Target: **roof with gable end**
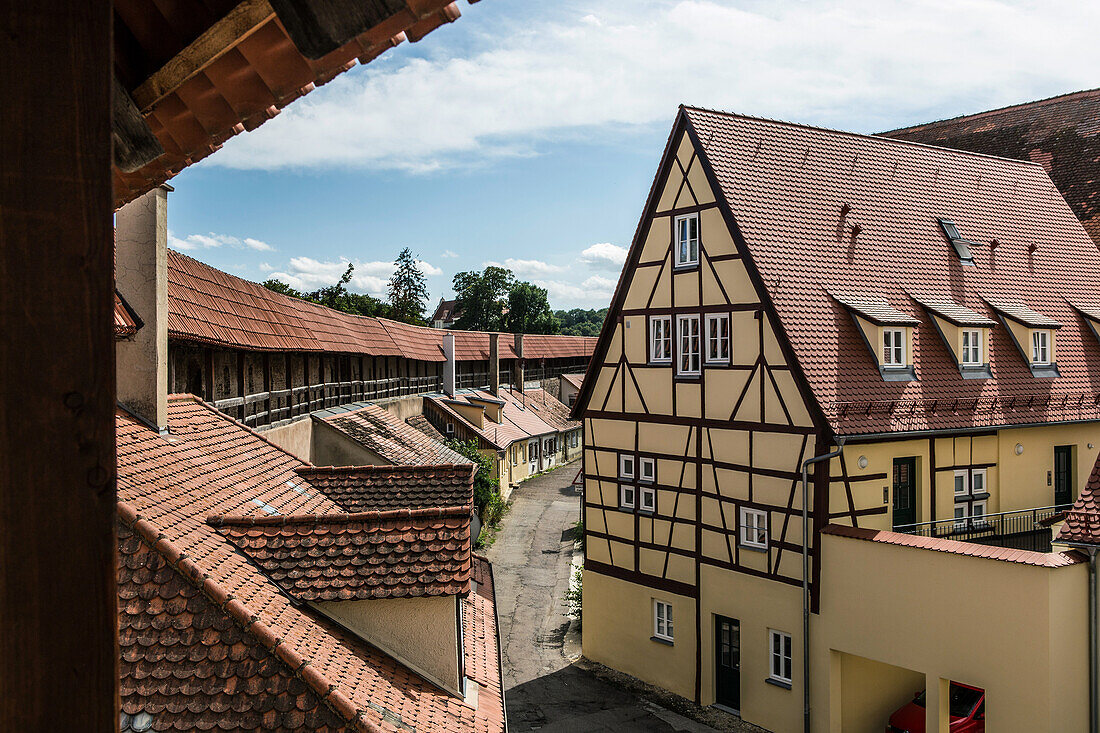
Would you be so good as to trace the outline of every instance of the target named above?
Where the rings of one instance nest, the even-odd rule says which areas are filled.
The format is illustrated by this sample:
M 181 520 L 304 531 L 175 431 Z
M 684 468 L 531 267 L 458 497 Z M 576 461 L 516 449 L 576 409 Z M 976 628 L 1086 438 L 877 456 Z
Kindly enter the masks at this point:
M 214 515 L 206 520 L 259 567 L 278 586 L 302 602 L 455 595 L 470 591 L 472 505 L 427 509 L 399 509 L 327 515 L 300 515 L 257 517 Z
M 962 326 L 995 327 L 997 322 L 970 309 L 937 295 L 917 295 L 910 293 L 910 297 L 935 314 L 955 325 Z
M 372 403 L 353 403 L 348 405 L 312 413 L 313 420 L 319 420 L 393 464 L 411 465 L 467 464 L 471 462 L 438 440 L 433 439 L 382 407 Z
M 464 460 L 461 464 L 341 467 L 320 467 L 308 466 L 297 469 L 297 474 L 349 512 L 385 511 L 404 508 L 431 507 L 473 507 L 473 480 L 477 469 L 472 462 Z
M 951 148 L 1032 161 L 1042 165 L 1094 241 L 1100 246 L 1100 89 L 1093 89 L 885 132 L 884 136 Z
M 746 264 L 759 280 L 796 357 L 798 368 L 832 431 L 847 435 L 987 427 L 1005 424 L 1100 419 L 1100 347 L 1065 300 L 1089 296 L 1100 279 L 1100 254 L 1040 165 L 908 142 L 685 107 L 682 120 L 733 223 Z M 1058 378 L 1036 380 L 1003 329 L 992 329 L 989 353 L 993 379 L 964 380 L 941 340 L 907 292 L 937 292 L 977 314 L 993 315 L 984 298 L 1014 299 L 1064 325 L 1058 336 Z M 891 308 L 919 320 L 911 345 L 917 380 L 885 383 L 844 308 L 827 295 L 831 289 L 856 290 L 883 296 Z M 949 216 L 974 246 L 975 266 L 962 266 L 937 221 Z
M 424 395 L 424 400 L 446 415 L 461 422 L 469 429 L 500 450 L 506 449 L 512 442 L 579 428 L 581 424 L 571 418 L 567 407 L 540 388 L 527 389 L 522 392 L 501 389 L 496 397 L 485 390 L 471 389 L 458 390 L 453 397 L 437 394 Z M 500 422 L 495 422 L 486 415 L 480 428 L 469 421 L 451 402 L 479 404 L 485 401 L 503 402 Z
M 468 676 L 480 686 L 476 710 L 426 681 L 380 650 L 333 626 L 294 601 L 205 520 L 210 515 L 265 517 L 272 511 L 282 514 L 330 515 L 344 513 L 340 507 L 295 471 L 306 465 L 250 429 L 222 415 L 192 396 L 174 395 L 169 398 L 169 434 L 162 436 L 123 411 L 117 417 L 119 498 L 145 523 L 158 551 L 169 553 L 171 563 L 194 563 L 193 576 L 208 582 L 216 600 L 242 620 L 245 629 L 273 642 L 281 640 L 283 653 L 315 689 L 330 692 L 326 700 L 380 730 L 501 731 L 505 724 L 490 570 L 484 560 L 472 559 L 473 577 L 489 582 L 463 598 L 467 631 L 464 637 Z M 176 675 L 185 691 L 163 686 L 172 695 L 172 708 L 179 711 L 209 670 L 196 674 L 168 659 L 158 659 L 145 670 L 158 675 Z M 150 641 L 171 623 L 170 616 L 165 616 L 146 635 Z M 248 695 L 265 695 L 261 681 L 244 681 Z M 168 611 L 158 606 L 150 610 L 160 617 Z
M 1100 545 L 1100 456 L 1098 456 L 1087 482 L 1071 509 L 1065 513 L 1063 524 L 1056 541 L 1074 544 Z

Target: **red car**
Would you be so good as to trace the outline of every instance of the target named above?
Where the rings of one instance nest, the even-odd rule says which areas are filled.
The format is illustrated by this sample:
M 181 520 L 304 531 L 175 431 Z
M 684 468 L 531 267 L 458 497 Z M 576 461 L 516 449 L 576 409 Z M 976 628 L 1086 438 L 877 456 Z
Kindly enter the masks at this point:
M 953 733 L 985 733 L 984 715 L 984 690 L 952 681 L 950 685 L 949 716 L 949 730 Z M 913 700 L 893 713 L 886 728 L 886 733 L 925 733 L 925 719 L 926 711 L 925 690 L 916 694 Z

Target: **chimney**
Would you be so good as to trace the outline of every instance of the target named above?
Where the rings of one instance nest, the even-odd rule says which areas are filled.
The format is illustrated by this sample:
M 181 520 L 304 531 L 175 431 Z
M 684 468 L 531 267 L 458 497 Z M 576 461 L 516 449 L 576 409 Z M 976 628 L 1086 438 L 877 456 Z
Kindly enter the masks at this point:
M 163 432 L 167 429 L 168 358 L 167 247 L 167 197 L 172 188 L 162 184 L 118 210 L 115 216 L 115 270 L 116 288 L 144 324 L 132 339 L 117 342 L 117 398 L 121 404 Z
M 489 381 L 490 391 L 494 397 L 498 397 L 500 385 L 499 356 L 499 333 L 491 333 L 489 337 Z
M 514 334 L 514 350 L 516 354 L 516 358 L 514 364 L 514 369 L 513 382 L 514 388 L 518 390 L 521 395 L 524 393 L 523 334 Z
M 443 339 L 443 350 L 445 359 L 443 379 L 443 391 L 448 397 L 453 397 L 455 393 L 456 370 L 455 355 L 455 341 L 453 333 L 445 333 Z

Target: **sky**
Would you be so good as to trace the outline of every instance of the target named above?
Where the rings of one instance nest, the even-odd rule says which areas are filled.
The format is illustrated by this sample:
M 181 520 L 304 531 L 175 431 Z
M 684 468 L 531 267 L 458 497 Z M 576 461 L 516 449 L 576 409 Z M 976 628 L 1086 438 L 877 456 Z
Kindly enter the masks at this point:
M 464 16 L 413 44 L 406 42 L 308 94 L 258 129 L 227 141 L 221 150 L 175 177 L 169 203 L 170 247 L 251 281 L 276 277 L 302 290 L 335 283 L 350 261 L 356 264 L 353 290 L 382 297 L 398 251 L 411 248 L 427 277 L 431 309 L 441 296 L 450 297 L 453 274 L 497 263 L 547 289 L 553 308 L 601 308 L 608 304 L 680 103 L 865 133 L 877 132 L 1100 86 L 1100 49 L 1093 32 L 1100 24 L 1100 2 L 976 0 L 587 0 L 484 0 L 459 6 Z

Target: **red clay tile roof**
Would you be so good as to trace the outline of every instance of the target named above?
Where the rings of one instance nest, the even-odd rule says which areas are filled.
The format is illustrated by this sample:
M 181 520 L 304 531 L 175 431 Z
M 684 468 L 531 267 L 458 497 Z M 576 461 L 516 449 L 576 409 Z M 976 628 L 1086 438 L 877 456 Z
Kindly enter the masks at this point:
M 909 295 L 927 309 L 951 323 L 961 326 L 995 327 L 997 322 L 970 309 L 953 302 L 946 298 L 934 295 Z
M 447 439 L 424 415 L 415 415 L 406 419 L 406 423 L 423 433 L 427 437 L 443 444 Z
M 1066 513 L 1064 523 L 1056 540 L 1060 542 L 1078 543 L 1094 545 L 1100 545 L 1100 457 L 1098 457 L 1086 484 L 1071 509 Z
M 140 322 L 130 307 L 125 301 L 117 290 L 114 292 L 114 334 L 116 339 L 124 339 L 134 335 L 141 326 Z
M 265 625 L 242 616 L 239 604 L 231 605 L 223 589 L 204 579 L 193 563 L 182 557 L 178 549 L 159 541 L 154 526 L 137 518 L 132 506 L 119 503 L 117 575 L 118 583 L 121 712 L 125 716 L 150 716 L 152 731 L 213 729 L 342 731 L 356 729 L 354 712 L 344 699 L 338 707 L 326 700 L 329 690 L 316 687 L 314 675 L 306 674 L 288 645 L 279 642 Z
M 504 724 L 499 667 L 487 660 L 496 660 L 495 619 L 480 617 L 472 621 L 481 632 L 464 637 L 466 659 L 482 660 L 468 667 L 468 674 L 480 687 L 479 705 L 476 710 L 423 679 L 386 654 L 296 604 L 205 519 L 210 515 L 267 516 L 270 509 L 286 515 L 341 514 L 343 509 L 295 472 L 306 465 L 254 432 L 188 395 L 169 397 L 169 434 L 163 437 L 123 411 L 117 414 L 118 498 L 137 514 L 129 525 L 147 522 L 150 541 L 192 578 L 200 578 L 210 597 L 227 610 L 263 643 L 270 642 L 282 658 L 315 690 L 327 691 L 333 708 L 362 716 L 371 724 L 385 731 L 416 729 L 449 733 L 503 731 Z M 462 601 L 468 615 L 493 614 L 492 597 L 479 590 Z M 194 678 L 170 656 L 156 662 L 155 675 L 177 674 L 200 688 L 205 677 Z M 159 634 L 173 639 L 179 632 L 169 626 L 144 630 L 145 642 L 151 645 Z M 247 694 L 266 694 L 254 679 L 247 682 Z M 148 598 L 152 612 L 160 616 L 159 595 Z
M 1100 89 L 1094 89 L 883 133 L 884 136 L 987 154 L 1032 161 L 1042 165 L 1093 239 L 1100 247 L 1100 106 Z
M 1095 302 L 1073 302 L 1071 305 L 1084 315 L 1093 320 L 1100 321 L 1100 304 L 1096 304 Z
M 477 467 L 463 458 L 461 464 L 345 467 L 302 467 L 297 470 L 298 475 L 342 507 L 347 513 L 433 507 L 473 507 L 473 482 Z
M 309 59 L 300 52 L 278 18 L 274 14 L 229 50 L 225 51 L 160 100 L 137 91 L 151 74 L 172 59 L 233 8 L 236 2 L 209 0 L 202 2 L 177 0 L 169 5 L 150 4 L 139 0 L 118 0 L 114 3 L 116 71 L 165 151 L 159 158 L 131 173 L 114 167 L 115 206 L 121 206 L 217 150 L 227 139 L 246 130 L 252 130 L 278 114 L 287 105 L 359 63 L 365 64 L 406 39 L 418 41 L 432 30 L 459 17 L 458 6 L 449 0 L 410 0 L 405 7 L 392 11 L 395 3 L 387 3 L 386 20 L 319 59 Z
M 1075 552 L 1057 552 L 1045 553 L 984 545 L 941 538 L 911 535 L 889 531 L 830 524 L 822 530 L 823 534 L 915 548 L 1043 567 L 1057 568 L 1084 562 L 1083 556 Z
M 405 509 L 317 516 L 313 515 L 253 517 L 211 516 L 207 521 L 257 565 L 278 586 L 300 600 L 308 602 L 450 595 L 468 593 L 471 568 L 471 505 L 439 509 Z
M 839 434 L 916 431 L 1100 418 L 1100 379 L 1092 366 L 1100 362 L 1100 346 L 1068 302 L 1092 298 L 1100 278 L 1100 254 L 1040 165 L 892 140 L 688 108 L 685 119 L 702 149 L 747 246 L 747 262 L 758 271 L 802 371 L 829 425 Z M 907 292 L 935 293 L 988 318 L 994 314 L 984 298 L 1018 301 L 1062 324 L 1057 343 L 1059 377 L 1035 379 L 1004 328 L 993 328 L 989 351 L 993 380 L 964 379 L 935 329 Z M 884 382 L 845 309 L 827 295 L 831 289 L 855 290 L 884 296 L 894 308 L 919 320 L 912 343 L 916 381 Z M 950 216 L 964 237 L 984 245 L 973 248 L 976 266 L 962 266 L 936 219 Z M 984 246 L 996 238 L 998 247 Z
M 887 299 L 880 296 L 839 291 L 834 291 L 829 294 L 841 304 L 877 325 L 917 325 L 921 322 L 912 316 L 899 311 L 892 307 Z
M 584 373 L 578 373 L 574 374 L 564 374 L 560 376 L 576 388 L 580 389 L 582 385 L 584 377 Z
M 455 311 L 456 300 L 445 300 L 441 299 L 435 311 L 429 320 L 433 323 L 437 321 L 442 321 L 445 323 L 450 323 L 457 319 L 458 315 Z
M 321 421 L 393 464 L 414 465 L 469 464 L 468 460 L 442 443 L 429 437 L 421 431 L 409 425 L 384 408 L 377 405 L 368 403 L 364 405 L 353 405 L 353 409 L 339 411 L 334 414 L 327 414 L 336 410 L 328 410 L 320 416 L 314 412 L 314 419 Z
M 449 331 L 406 324 L 386 319 L 351 315 L 271 291 L 259 285 L 228 274 L 169 249 L 168 260 L 169 337 L 220 346 L 255 350 L 347 353 L 380 356 L 402 356 L 410 359 L 433 362 L 445 361 L 441 344 L 446 333 L 455 334 L 456 359 L 460 361 L 485 361 L 489 353 L 489 333 Z M 573 336 L 526 336 L 524 342 L 525 359 L 590 357 L 596 339 Z M 515 359 L 512 334 L 502 334 L 500 340 L 500 359 Z
M 452 399 L 439 394 L 424 395 L 424 400 L 449 417 L 462 423 L 497 448 L 502 450 L 515 441 L 580 428 L 582 424 L 569 418 L 569 409 L 540 388 L 528 389 L 522 394 L 517 391 L 502 389 L 499 393 L 499 400 L 504 402 L 501 423 L 494 422 L 486 415 L 481 428 L 468 421 L 460 412 L 449 405 L 449 401 L 465 402 L 478 405 L 478 399 L 495 399 L 491 393 L 482 390 L 468 389 L 457 391 Z

